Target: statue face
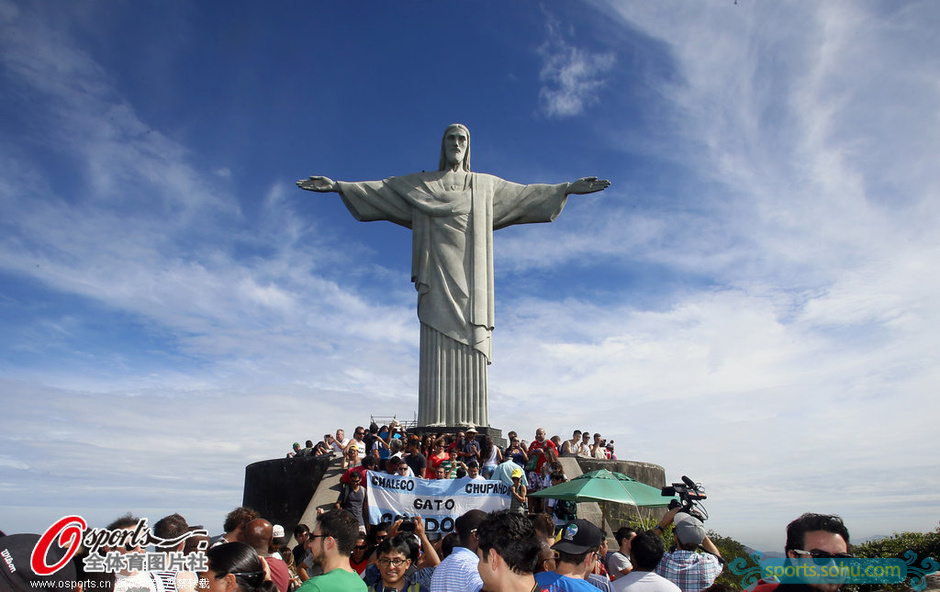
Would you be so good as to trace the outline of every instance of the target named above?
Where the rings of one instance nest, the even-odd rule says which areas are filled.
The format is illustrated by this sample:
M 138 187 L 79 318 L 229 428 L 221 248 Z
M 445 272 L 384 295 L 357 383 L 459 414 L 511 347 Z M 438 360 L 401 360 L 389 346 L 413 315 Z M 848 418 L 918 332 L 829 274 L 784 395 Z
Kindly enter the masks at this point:
M 444 140 L 444 145 L 445 155 L 449 164 L 452 166 L 462 163 L 467 153 L 469 145 L 469 138 L 467 134 L 463 129 L 454 127 L 447 130 Z

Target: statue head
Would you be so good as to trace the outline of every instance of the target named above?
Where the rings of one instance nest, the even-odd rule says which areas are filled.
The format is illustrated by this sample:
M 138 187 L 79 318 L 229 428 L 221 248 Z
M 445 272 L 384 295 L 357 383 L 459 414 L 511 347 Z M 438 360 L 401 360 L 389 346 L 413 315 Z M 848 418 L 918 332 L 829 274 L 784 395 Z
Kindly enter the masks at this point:
M 445 130 L 442 140 L 439 167 L 441 171 L 451 168 L 451 160 L 456 157 L 460 163 L 458 170 L 470 172 L 470 133 L 467 127 L 462 124 L 455 123 L 448 126 Z M 461 146 L 459 140 L 460 135 L 465 138 L 465 143 Z

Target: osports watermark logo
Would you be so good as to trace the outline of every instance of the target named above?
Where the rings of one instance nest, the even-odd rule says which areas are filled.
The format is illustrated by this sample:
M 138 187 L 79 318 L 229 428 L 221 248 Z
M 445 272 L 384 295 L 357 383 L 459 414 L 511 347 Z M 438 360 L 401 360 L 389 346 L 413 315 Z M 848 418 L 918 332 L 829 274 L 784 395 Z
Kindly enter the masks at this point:
M 149 543 L 162 548 L 176 548 L 190 537 L 199 536 L 208 537 L 207 530 L 192 530 L 172 539 L 164 539 L 152 533 L 145 518 L 140 519 L 133 529 L 109 529 L 88 528 L 86 521 L 80 516 L 65 516 L 56 522 L 41 536 L 30 557 L 30 566 L 34 573 L 41 576 L 50 576 L 61 570 L 75 555 L 83 545 L 89 553 L 83 559 L 86 572 L 154 571 L 158 570 L 181 571 L 206 571 L 205 542 L 201 542 L 198 551 L 184 555 L 179 550 L 167 553 L 142 551 Z M 66 552 L 56 563 L 48 563 L 49 551 L 54 543 Z

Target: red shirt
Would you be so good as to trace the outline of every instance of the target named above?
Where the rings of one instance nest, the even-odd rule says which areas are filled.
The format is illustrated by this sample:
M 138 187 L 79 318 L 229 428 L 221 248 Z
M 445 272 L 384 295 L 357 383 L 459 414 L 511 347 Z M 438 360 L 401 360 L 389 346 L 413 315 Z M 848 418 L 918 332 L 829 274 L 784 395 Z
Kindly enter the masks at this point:
M 427 464 L 425 474 L 425 478 L 430 479 L 436 479 L 437 477 L 436 473 L 439 466 L 445 461 L 449 459 L 449 455 L 445 452 L 442 452 L 441 455 L 432 455 L 427 458 Z
M 541 441 L 535 440 L 530 443 L 528 453 L 531 459 L 532 453 L 539 452 L 539 458 L 536 465 L 536 471 L 540 471 L 546 460 L 545 456 L 541 453 L 541 449 L 546 448 L 550 448 L 554 450 L 557 456 L 558 451 L 553 441 L 549 439 Z
M 357 563 L 350 558 L 350 565 L 360 576 L 364 571 L 369 563 L 369 557 L 370 556 L 366 555 L 361 562 Z
M 351 467 L 344 472 L 340 479 L 341 483 L 348 485 L 352 485 L 351 484 L 350 476 L 355 472 L 360 474 L 361 478 L 361 486 L 366 488 L 366 476 L 365 474 L 367 470 L 363 465 L 359 465 L 354 467 Z

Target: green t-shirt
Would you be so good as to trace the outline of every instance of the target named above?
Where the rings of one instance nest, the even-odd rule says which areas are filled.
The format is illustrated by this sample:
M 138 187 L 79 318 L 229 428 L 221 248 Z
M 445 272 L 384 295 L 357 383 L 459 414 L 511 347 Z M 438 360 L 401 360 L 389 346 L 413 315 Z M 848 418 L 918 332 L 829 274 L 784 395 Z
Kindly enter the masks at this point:
M 319 576 L 311 578 L 304 582 L 298 590 L 298 592 L 367 592 L 367 585 L 357 573 L 338 568 Z

